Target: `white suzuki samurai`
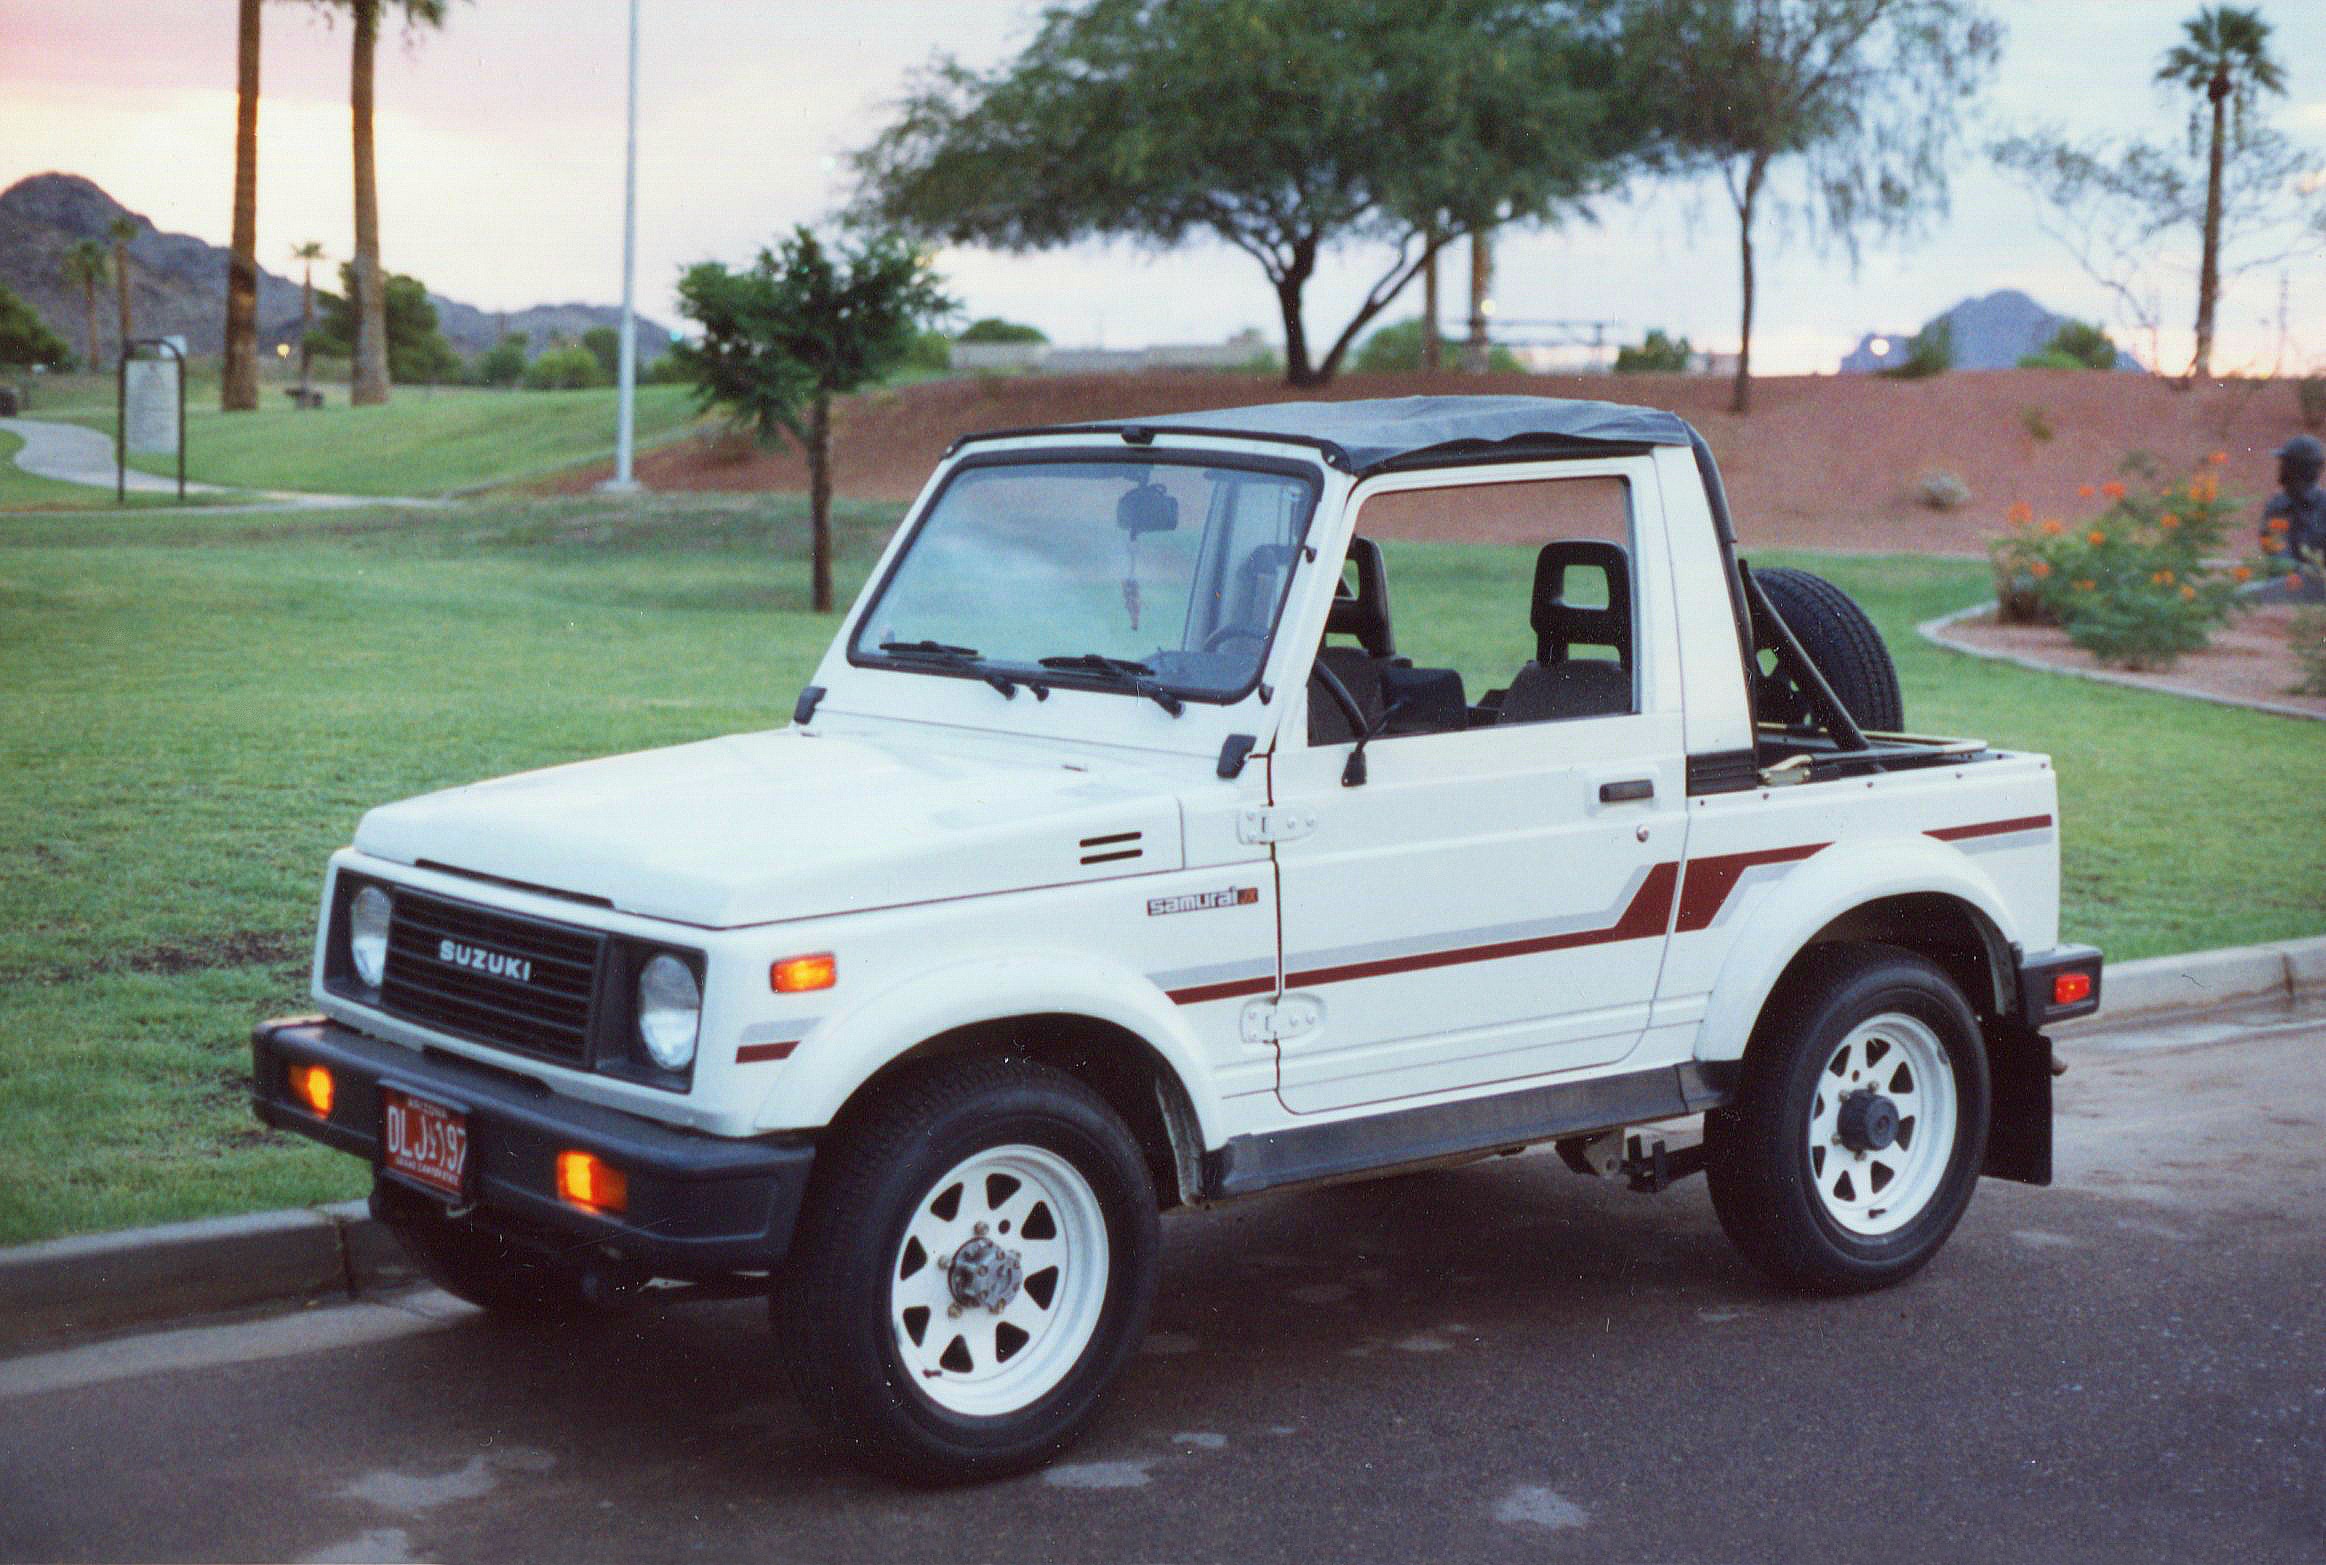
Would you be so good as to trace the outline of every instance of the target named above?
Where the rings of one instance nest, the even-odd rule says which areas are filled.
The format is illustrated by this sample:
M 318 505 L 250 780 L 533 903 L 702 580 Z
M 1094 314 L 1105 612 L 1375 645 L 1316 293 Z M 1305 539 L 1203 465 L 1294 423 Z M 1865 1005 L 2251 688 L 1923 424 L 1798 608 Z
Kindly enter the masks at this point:
M 2097 1008 L 2101 953 L 2059 944 L 2056 783 L 2046 757 L 1905 734 L 1890 657 L 1857 605 L 1816 576 L 1742 564 L 1710 451 L 1684 420 L 1652 410 L 1516 396 L 1269 406 L 967 437 L 949 451 L 846 618 L 786 727 L 488 781 L 373 810 L 327 870 L 311 985 L 321 1016 L 265 1023 L 254 1036 L 258 1116 L 371 1162 L 374 1208 L 437 1283 L 492 1310 L 557 1313 L 644 1290 L 771 1296 L 782 1356 L 806 1406 L 868 1462 L 927 1481 L 1021 1471 L 1073 1439 L 1138 1346 L 1158 1279 L 1159 1211 L 1554 1144 L 1575 1168 L 1652 1190 L 1701 1169 L 1721 1224 L 1751 1263 L 1786 1286 L 1838 1293 L 1898 1283 L 1943 1245 L 1981 1176 L 2049 1181 L 2052 1056 L 2041 1027 Z M 1525 543 L 1533 569 L 1436 592 L 1427 615 L 1394 614 L 1380 539 L 1438 535 Z M 1700 1141 L 1643 1127 L 1701 1113 Z

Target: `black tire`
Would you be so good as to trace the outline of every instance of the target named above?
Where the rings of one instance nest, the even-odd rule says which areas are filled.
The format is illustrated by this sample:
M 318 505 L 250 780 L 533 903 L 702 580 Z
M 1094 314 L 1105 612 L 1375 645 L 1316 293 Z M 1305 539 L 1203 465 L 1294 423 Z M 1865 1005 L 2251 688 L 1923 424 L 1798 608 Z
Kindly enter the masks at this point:
M 1795 569 L 1775 567 L 1752 572 L 1771 603 L 1861 729 L 1885 732 L 1904 731 L 1902 698 L 1894 664 L 1879 633 L 1868 616 L 1845 592 L 1819 576 Z M 1811 715 L 1807 700 L 1792 680 L 1779 672 L 1761 674 L 1757 702 L 1761 718 L 1796 725 Z
M 940 1484 L 1006 1476 L 1039 1465 L 1061 1451 L 1088 1423 L 1143 1337 L 1158 1278 L 1160 1241 L 1156 1195 L 1140 1145 L 1123 1121 L 1096 1093 L 1061 1071 L 1015 1058 L 931 1062 L 886 1088 L 863 1112 L 847 1117 L 820 1146 L 808 1203 L 772 1303 L 778 1341 L 794 1388 L 809 1413 L 866 1465 L 909 1482 Z M 983 1417 L 950 1408 L 925 1391 L 906 1360 L 891 1305 L 907 1230 L 950 1172 L 983 1151 L 1031 1147 L 1064 1160 L 1087 1186 L 1104 1224 L 1108 1262 L 1091 1334 L 1060 1380 L 1025 1405 Z M 951 1323 L 932 1322 L 939 1342 Z
M 424 1198 L 374 1203 L 374 1208 L 416 1265 L 438 1288 L 507 1319 L 550 1321 L 581 1314 L 590 1308 L 579 1270 L 555 1267 L 540 1253 L 515 1244 L 490 1231 L 453 1221 L 424 1208 Z
M 1943 1246 L 1968 1205 L 1984 1161 L 1990 1101 L 1987 1061 L 1977 1018 L 1951 979 L 1931 962 L 1893 946 L 1861 945 L 1820 949 L 1808 970 L 1786 981 L 1766 1007 L 1747 1050 L 1737 1099 L 1706 1117 L 1709 1190 L 1722 1228 L 1746 1258 L 1773 1281 L 1803 1291 L 1845 1295 L 1894 1285 L 1918 1270 Z M 1818 1184 L 1824 1165 L 1811 1150 L 1812 1116 L 1826 1112 L 1820 1090 L 1835 1084 L 1827 1064 L 1862 1023 L 1883 1016 L 1905 1016 L 1936 1038 L 1952 1081 L 1955 1129 L 1943 1165 L 1927 1164 L 1927 1199 L 1893 1231 L 1868 1235 L 1837 1220 Z M 1838 1143 L 1826 1157 L 1856 1158 Z

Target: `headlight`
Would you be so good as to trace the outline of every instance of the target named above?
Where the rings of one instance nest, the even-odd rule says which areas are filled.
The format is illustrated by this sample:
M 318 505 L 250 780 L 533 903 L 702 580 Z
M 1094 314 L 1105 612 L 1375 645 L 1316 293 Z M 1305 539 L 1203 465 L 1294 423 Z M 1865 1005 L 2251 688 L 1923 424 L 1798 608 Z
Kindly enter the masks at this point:
M 702 1000 L 700 987 L 690 967 L 678 957 L 665 952 L 650 959 L 640 974 L 637 993 L 639 1033 L 654 1064 L 673 1073 L 688 1068 L 696 1050 Z
M 366 987 L 378 989 L 383 979 L 393 905 L 389 895 L 378 886 L 364 886 L 353 899 L 349 915 L 349 954 L 358 978 Z

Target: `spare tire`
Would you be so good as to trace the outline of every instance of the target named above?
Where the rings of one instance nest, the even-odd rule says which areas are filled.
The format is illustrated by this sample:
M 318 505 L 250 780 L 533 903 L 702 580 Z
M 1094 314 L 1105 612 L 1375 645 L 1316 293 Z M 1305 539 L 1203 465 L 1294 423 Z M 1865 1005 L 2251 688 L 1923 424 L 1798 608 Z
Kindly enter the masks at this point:
M 1861 730 L 1900 732 L 1904 726 L 1902 699 L 1894 664 L 1872 619 L 1842 590 L 1819 576 L 1796 569 L 1773 567 L 1752 572 L 1772 605 Z M 1756 705 L 1760 719 L 1796 725 L 1811 721 L 1812 711 L 1805 694 L 1781 668 L 1759 674 Z

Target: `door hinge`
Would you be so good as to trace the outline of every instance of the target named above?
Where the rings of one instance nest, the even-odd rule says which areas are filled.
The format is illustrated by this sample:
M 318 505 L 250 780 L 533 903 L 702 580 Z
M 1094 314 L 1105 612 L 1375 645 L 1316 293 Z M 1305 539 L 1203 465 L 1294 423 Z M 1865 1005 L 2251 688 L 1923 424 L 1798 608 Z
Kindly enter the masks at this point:
M 1238 839 L 1245 844 L 1263 844 L 1293 840 L 1310 834 L 1316 829 L 1317 819 L 1315 810 L 1280 806 L 1246 808 L 1239 813 Z
M 1302 996 L 1289 996 L 1277 1001 L 1253 1001 L 1244 1008 L 1241 1020 L 1241 1035 L 1246 1043 L 1259 1044 L 1282 1041 L 1300 1036 L 1316 1028 L 1322 1021 L 1322 1006 L 1313 999 Z

